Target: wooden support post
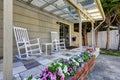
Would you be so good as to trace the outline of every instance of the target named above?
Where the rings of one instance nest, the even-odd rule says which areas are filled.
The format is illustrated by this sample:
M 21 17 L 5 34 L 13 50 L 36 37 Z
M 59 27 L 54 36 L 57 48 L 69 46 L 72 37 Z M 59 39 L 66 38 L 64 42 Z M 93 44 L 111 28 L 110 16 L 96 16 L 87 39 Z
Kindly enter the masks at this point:
M 92 28 L 92 46 L 94 46 L 94 41 L 95 37 L 94 39 L 95 34 L 94 29 L 94 24 L 95 23 L 91 22 Z
M 12 68 L 13 54 L 13 32 L 12 34 L 13 30 L 12 32 L 13 20 L 13 0 L 3 0 L 3 76 L 4 80 L 14 80 L 12 79 L 13 77 Z
M 78 10 L 79 20 L 79 36 L 80 40 L 79 38 L 80 42 L 79 40 L 79 46 L 82 52 L 82 19 L 81 15 L 80 10 Z

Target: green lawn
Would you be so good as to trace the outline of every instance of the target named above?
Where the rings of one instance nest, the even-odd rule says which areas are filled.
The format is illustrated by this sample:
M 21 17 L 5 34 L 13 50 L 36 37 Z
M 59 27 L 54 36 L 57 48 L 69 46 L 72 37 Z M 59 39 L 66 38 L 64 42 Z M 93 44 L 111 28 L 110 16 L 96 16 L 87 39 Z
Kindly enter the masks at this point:
M 115 56 L 120 56 L 120 51 L 110 50 L 102 50 L 104 49 L 100 50 L 100 53 L 103 54 Z

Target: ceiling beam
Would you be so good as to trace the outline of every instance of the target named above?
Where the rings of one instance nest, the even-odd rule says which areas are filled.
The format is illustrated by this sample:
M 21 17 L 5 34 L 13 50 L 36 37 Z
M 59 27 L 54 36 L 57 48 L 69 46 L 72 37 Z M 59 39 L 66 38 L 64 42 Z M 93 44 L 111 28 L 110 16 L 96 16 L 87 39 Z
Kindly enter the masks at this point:
M 93 3 L 94 4 L 90 4 L 82 7 L 86 8 L 84 9 L 90 9 L 91 7 L 95 7 L 95 4 Z
M 74 16 L 74 15 L 69 12 L 67 12 L 63 10 L 60 9 L 60 7 L 54 4 L 50 4 L 52 5 L 58 9 L 59 10 L 63 12 L 63 14 L 67 14 L 67 13 L 74 19 L 78 19 L 78 18 Z M 43 0 L 46 2 L 47 2 L 47 0 Z M 59 15 L 58 13 L 57 15 Z M 61 14 L 60 13 L 60 15 L 61 15 Z
M 76 3 L 75 0 L 63 0 L 65 1 L 74 8 L 78 11 L 80 11 L 80 15 L 81 13 L 85 18 L 89 20 L 89 21 L 94 23 L 95 22 L 93 18 L 89 15 L 85 9 L 83 9 L 83 7 L 79 4 Z
M 61 15 L 70 14 L 70 12 L 66 11 L 64 12 L 66 13 L 60 13 L 57 15 Z M 71 15 L 76 14 L 74 9 L 73 11 L 72 9 L 71 14 L 73 14 Z
M 71 14 L 73 15 L 74 12 L 75 15 L 75 10 L 71 10 L 71 13 L 67 11 L 63 11 L 66 13 L 60 13 L 57 15 L 60 15 Z M 60 10 L 59 9 L 59 11 L 60 11 Z
M 44 8 L 56 2 L 57 1 L 59 0 L 52 0 L 48 2 L 45 2 L 47 3 L 42 6 L 39 8 Z
M 62 16 L 60 15 L 70 14 L 67 12 L 63 12 L 65 13 L 60 13 L 56 15 Z
M 83 7 L 87 9 L 92 7 L 96 4 L 89 4 L 91 5 L 83 6 Z M 65 6 L 60 7 L 61 10 L 66 8 L 69 7 L 65 5 Z M 51 10 L 51 12 L 55 12 L 60 10 L 57 9 L 53 9 L 55 10 Z M 75 10 L 74 11 L 72 10 L 71 12 L 74 12 Z
M 94 0 L 101 14 L 104 20 L 106 18 L 101 4 L 100 0 Z
M 64 16 L 66 17 L 62 17 L 65 18 L 69 18 L 71 16 Z
M 99 13 L 99 11 L 94 11 L 96 12 L 89 12 L 89 14 L 92 14 Z
M 60 17 L 67 18 L 71 16 L 68 15 L 66 16 L 62 16 Z
M 67 8 L 69 6 L 64 6 L 59 8 L 61 9 L 61 10 Z M 55 12 L 60 11 L 57 9 L 53 9 L 55 10 L 51 10 L 51 12 Z M 71 12 L 75 12 L 75 10 L 71 10 Z M 88 6 L 85 6 L 85 8 L 88 8 Z M 90 5 L 89 8 L 91 7 Z
M 65 6 L 60 7 L 61 10 L 66 8 L 69 7 L 65 5 Z M 55 10 L 51 10 L 51 12 L 55 12 L 60 10 L 57 9 L 53 9 Z
M 86 1 L 84 0 L 77 0 L 77 3 L 84 2 Z
M 52 3 L 51 5 L 52 5 L 58 9 L 59 10 L 63 12 L 62 14 L 67 14 L 67 13 L 74 19 L 78 19 L 78 18 L 74 16 L 74 15 L 69 12 L 63 10 L 58 6 L 57 5 Z M 48 3 L 47 0 L 43 0 L 47 3 Z M 60 16 L 59 14 L 56 15 L 59 15 L 60 17 L 61 13 L 60 12 Z M 57 0 L 57 1 L 58 1 L 59 0 Z
M 87 9 L 88 7 L 89 6 L 90 9 L 91 7 L 95 6 L 95 4 L 91 4 L 91 5 L 86 6 L 83 7 Z M 96 12 L 91 12 L 89 13 L 88 11 L 89 14 L 98 13 L 100 12 L 98 11 L 94 11 Z M 71 10 L 71 13 L 76 13 L 76 10 Z M 58 14 L 61 15 L 67 14 L 69 13 L 65 13 L 63 14 Z M 55 12 L 58 11 L 59 11 L 57 8 Z M 54 13 L 54 10 L 53 11 Z

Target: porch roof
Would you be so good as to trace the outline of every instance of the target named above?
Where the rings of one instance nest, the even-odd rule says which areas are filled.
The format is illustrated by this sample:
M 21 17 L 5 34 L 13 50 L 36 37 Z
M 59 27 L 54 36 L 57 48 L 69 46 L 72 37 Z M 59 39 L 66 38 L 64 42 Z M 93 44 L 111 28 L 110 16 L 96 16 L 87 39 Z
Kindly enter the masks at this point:
M 66 0 L 23 0 L 25 2 L 32 5 L 44 10 L 45 10 L 56 15 L 68 20 L 74 22 L 74 23 L 78 23 L 79 22 L 78 18 L 78 14 L 77 12 L 74 8 L 70 7 L 70 6 L 67 2 L 74 2 L 76 4 L 80 6 L 77 6 L 81 9 L 82 13 L 82 20 L 83 22 L 88 21 L 90 21 L 89 18 L 95 21 L 102 20 L 104 19 L 104 14 L 103 10 L 101 6 L 101 4 L 99 0 L 67 0 L 68 1 L 66 2 Z
M 94 32 L 93 28 L 94 28 L 93 24 L 95 21 L 96 20 L 100 20 L 105 19 L 105 16 L 101 5 L 100 0 L 17 0 L 19 1 L 23 1 L 28 4 L 30 4 L 39 8 L 47 11 L 54 14 L 66 19 L 75 23 L 78 22 L 80 23 L 79 25 L 80 29 L 79 27 L 80 42 L 79 40 L 81 49 L 82 49 L 82 24 L 81 24 L 84 21 L 88 21 L 92 22 L 92 36 L 93 34 L 93 30 Z M 3 0 L 3 35 L 4 33 L 3 38 L 4 41 L 3 46 L 4 57 L 3 64 L 4 66 L 3 70 L 4 80 L 12 80 L 12 67 L 13 63 L 12 65 L 13 49 L 13 32 L 12 34 L 13 30 L 13 0 Z M 92 44 L 93 42 L 93 35 L 92 37 Z M 81 16 L 82 18 L 82 22 L 81 21 Z M 72 5 L 72 7 L 69 6 Z

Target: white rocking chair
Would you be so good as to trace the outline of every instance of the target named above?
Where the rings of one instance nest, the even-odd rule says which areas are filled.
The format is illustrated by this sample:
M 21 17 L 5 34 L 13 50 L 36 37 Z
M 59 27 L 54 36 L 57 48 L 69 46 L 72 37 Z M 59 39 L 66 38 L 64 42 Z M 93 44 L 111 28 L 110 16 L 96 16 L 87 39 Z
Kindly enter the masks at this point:
M 41 50 L 40 42 L 39 38 L 31 40 L 29 40 L 29 38 L 28 33 L 26 28 L 16 27 L 14 27 L 14 33 L 17 47 L 18 51 L 18 53 L 17 58 L 22 59 L 26 59 L 30 58 L 30 55 L 41 55 L 42 51 Z M 24 52 L 26 53 L 23 53 Z
M 65 39 L 59 39 L 59 35 L 58 32 L 51 32 L 51 40 L 54 46 L 54 50 L 58 51 L 59 50 L 66 50 Z

